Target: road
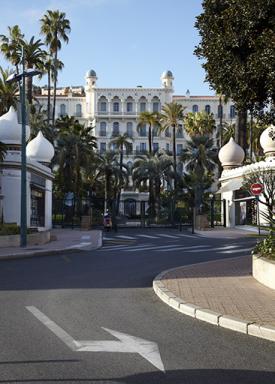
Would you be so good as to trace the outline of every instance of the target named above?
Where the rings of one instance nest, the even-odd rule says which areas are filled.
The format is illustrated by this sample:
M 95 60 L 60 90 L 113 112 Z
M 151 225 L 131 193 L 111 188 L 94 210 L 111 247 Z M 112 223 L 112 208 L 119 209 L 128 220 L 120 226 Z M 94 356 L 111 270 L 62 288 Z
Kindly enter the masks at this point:
M 159 300 L 152 290 L 152 279 L 163 270 L 177 266 L 222 258 L 245 255 L 249 247 L 253 246 L 255 239 L 209 239 L 173 230 L 133 230 L 105 234 L 104 247 L 96 251 L 0 262 L 0 343 L 0 383 L 50 383 L 143 384 L 206 384 L 238 384 L 275 383 L 275 343 L 219 328 L 178 313 Z M 233 245 L 232 254 L 221 250 Z

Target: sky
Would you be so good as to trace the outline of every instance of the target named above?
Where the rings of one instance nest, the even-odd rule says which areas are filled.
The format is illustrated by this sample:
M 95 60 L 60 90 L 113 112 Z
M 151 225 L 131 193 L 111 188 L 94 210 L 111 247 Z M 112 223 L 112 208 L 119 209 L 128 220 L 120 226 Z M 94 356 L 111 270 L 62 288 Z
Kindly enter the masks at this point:
M 196 18 L 202 11 L 201 0 L 27 0 L 0 0 L 0 34 L 8 34 L 7 27 L 18 24 L 28 40 L 33 35 L 37 38 L 43 38 L 40 34 L 40 20 L 47 9 L 64 11 L 71 24 L 71 31 L 68 44 L 63 44 L 59 56 L 65 66 L 59 76 L 58 86 L 70 86 L 85 85 L 85 74 L 88 69 L 95 69 L 98 78 L 97 87 L 134 87 L 138 85 L 145 87 L 159 87 L 161 73 L 168 69 L 172 71 L 174 76 L 174 90 L 176 95 L 184 95 L 189 88 L 191 95 L 210 95 L 215 94 L 204 81 L 205 74 L 197 57 L 193 54 L 194 48 L 199 42 L 199 35 L 194 26 Z M 6 69 L 9 65 L 0 54 L 0 65 Z M 37 85 L 46 85 L 46 78 L 43 78 Z

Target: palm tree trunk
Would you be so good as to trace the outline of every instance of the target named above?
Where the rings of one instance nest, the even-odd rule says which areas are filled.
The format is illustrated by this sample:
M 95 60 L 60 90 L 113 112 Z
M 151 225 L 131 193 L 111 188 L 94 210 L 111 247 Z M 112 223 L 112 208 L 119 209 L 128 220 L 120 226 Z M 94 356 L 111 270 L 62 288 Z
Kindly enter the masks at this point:
M 109 182 L 108 181 L 109 176 L 106 172 L 105 177 L 105 181 L 104 196 L 104 212 L 106 212 L 108 208 L 108 186 Z
M 175 176 L 174 183 L 174 187 L 176 190 L 176 176 L 177 168 L 176 151 L 176 127 L 177 126 L 173 125 L 173 166 L 175 175 L 174 178 Z
M 148 136 L 149 152 L 151 155 L 152 151 L 152 133 L 151 124 L 149 124 Z
M 27 77 L 26 83 L 27 93 L 26 91 L 27 95 L 27 98 L 29 105 L 32 104 L 32 85 L 33 81 L 32 80 L 32 76 L 28 76 L 30 77 Z M 33 67 L 29 65 L 28 64 L 27 69 L 31 69 Z
M 223 145 L 223 113 L 222 102 L 222 98 L 220 95 L 219 99 L 219 103 L 220 109 L 219 107 L 220 113 L 220 149 Z
M 121 192 L 121 186 L 119 185 L 116 201 L 116 215 L 120 214 L 119 213 L 119 208 Z M 120 170 L 122 173 L 123 161 L 123 145 L 121 145 L 120 150 Z
M 53 98 L 53 107 L 52 122 L 53 128 L 55 124 L 55 116 L 56 98 L 56 93 L 57 75 L 57 49 L 54 56 L 54 81 Z
M 50 98 L 51 94 L 50 96 L 51 88 L 50 90 L 51 86 L 51 71 L 49 67 L 47 72 L 48 80 L 48 85 L 47 102 L 47 125 L 49 128 L 50 124 Z
M 235 135 L 235 140 L 244 150 L 246 154 L 247 144 L 247 110 L 244 108 L 243 108 L 238 111 L 238 112 L 236 128 Z

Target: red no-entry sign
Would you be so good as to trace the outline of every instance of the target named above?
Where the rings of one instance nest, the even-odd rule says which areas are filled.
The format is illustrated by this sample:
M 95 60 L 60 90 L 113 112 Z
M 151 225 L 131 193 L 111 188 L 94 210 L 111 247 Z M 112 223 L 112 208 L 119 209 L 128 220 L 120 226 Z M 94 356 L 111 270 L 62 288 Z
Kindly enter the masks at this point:
M 258 183 L 255 183 L 250 186 L 250 190 L 251 194 L 255 195 L 253 196 L 258 196 L 262 193 L 263 189 L 263 188 L 262 184 Z

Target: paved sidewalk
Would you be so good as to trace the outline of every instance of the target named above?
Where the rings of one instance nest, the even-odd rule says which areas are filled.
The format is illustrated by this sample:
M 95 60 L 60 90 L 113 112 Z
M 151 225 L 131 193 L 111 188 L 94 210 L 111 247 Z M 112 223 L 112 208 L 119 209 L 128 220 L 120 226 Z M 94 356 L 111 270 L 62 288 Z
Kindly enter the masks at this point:
M 90 250 L 99 248 L 102 244 L 102 231 L 98 230 L 84 231 L 77 229 L 51 229 L 51 236 L 52 240 L 48 243 L 41 245 L 36 245 L 28 246 L 25 248 L 18 247 L 14 247 L 0 248 L 0 260 L 7 259 L 36 256 L 43 255 L 48 255 L 58 253 L 71 252 L 74 250 Z
M 181 312 L 211 323 L 245 333 L 275 341 L 275 291 L 268 288 L 257 282 L 252 276 L 252 260 L 251 256 L 245 256 L 243 257 L 213 261 L 186 266 L 164 272 L 157 277 L 154 282 L 154 289 L 158 296 L 168 304 Z
M 195 230 L 195 233 L 200 235 L 201 237 L 214 238 L 222 238 L 220 237 L 227 239 L 243 237 L 248 236 L 248 237 L 258 235 L 258 229 L 257 227 L 249 226 L 241 225 L 243 226 L 237 226 L 233 228 L 226 228 L 222 227 L 208 228 L 205 230 Z M 261 234 L 264 235 L 268 234 L 268 231 L 264 230 L 261 230 Z

